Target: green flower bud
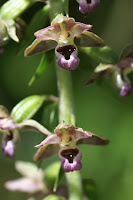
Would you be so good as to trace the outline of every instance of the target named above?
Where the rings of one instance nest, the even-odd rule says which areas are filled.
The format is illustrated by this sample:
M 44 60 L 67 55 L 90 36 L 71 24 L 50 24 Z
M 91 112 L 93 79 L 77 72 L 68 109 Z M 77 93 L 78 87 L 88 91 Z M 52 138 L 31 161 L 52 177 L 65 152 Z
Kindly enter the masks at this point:
M 43 103 L 44 101 L 48 99 L 48 96 L 43 95 L 43 96 L 38 95 L 35 95 L 27 97 L 21 101 L 15 106 L 11 112 L 11 116 L 14 120 L 14 121 L 18 123 L 24 121 L 22 120 L 26 120 L 32 118 L 39 109 Z

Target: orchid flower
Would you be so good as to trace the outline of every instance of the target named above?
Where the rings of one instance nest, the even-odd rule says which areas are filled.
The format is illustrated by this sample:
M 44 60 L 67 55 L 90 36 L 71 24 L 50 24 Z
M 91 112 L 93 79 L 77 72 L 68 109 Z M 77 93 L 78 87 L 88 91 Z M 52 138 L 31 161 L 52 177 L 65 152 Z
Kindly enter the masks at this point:
M 85 13 L 89 13 L 95 10 L 98 6 L 100 2 L 100 0 L 77 0 L 77 1 L 79 4 L 79 8 L 80 12 Z
M 93 26 L 85 24 L 79 22 L 75 22 L 74 18 L 70 18 L 62 15 L 63 14 L 59 14 L 52 22 L 51 25 L 46 28 L 42 29 L 38 31 L 34 34 L 37 39 L 25 50 L 25 56 L 31 56 L 38 53 L 48 51 L 54 48 L 55 48 L 55 54 L 57 58 L 57 64 L 64 69 L 72 69 L 72 70 L 76 69 L 79 64 L 78 51 L 78 50 L 77 46 L 84 47 L 99 47 L 104 46 L 104 41 L 96 35 L 91 32 L 87 31 L 88 30 Z
M 38 131 L 42 134 L 49 134 L 51 133 L 40 124 L 34 120 L 30 119 L 31 120 L 25 120 L 19 123 L 17 123 L 11 118 L 9 113 L 7 109 L 3 106 L 1 104 L 0 109 L 0 132 L 4 133 L 3 134 L 2 148 L 4 152 L 4 154 L 10 157 L 13 157 L 14 155 L 14 150 L 19 143 L 20 138 L 19 135 L 19 130 L 28 128 L 33 130 L 34 129 Z
M 80 170 L 82 166 L 81 161 L 81 154 L 80 149 L 76 146 L 79 144 L 84 144 L 101 145 L 105 145 L 109 143 L 109 141 L 99 136 L 89 132 L 87 132 L 80 128 L 77 128 L 71 124 L 64 122 L 55 127 L 54 134 L 52 134 L 46 137 L 40 144 L 34 147 L 39 148 L 39 149 L 35 155 L 34 158 L 35 161 L 47 158 L 48 157 L 58 153 L 60 158 L 62 162 L 62 169 L 66 172 L 68 172 L 76 170 Z
M 128 45 L 122 52 L 120 59 L 118 63 L 114 65 L 112 64 L 99 64 L 96 68 L 93 75 L 87 80 L 85 84 L 90 84 L 94 82 L 98 77 L 105 76 L 109 77 L 111 76 L 113 80 L 113 82 L 116 88 L 120 90 L 120 96 L 127 96 L 131 93 L 132 89 L 132 86 L 130 81 L 127 75 L 133 71 L 133 45 Z
M 29 162 L 18 161 L 15 163 L 15 167 L 18 172 L 24 176 L 20 178 L 15 180 L 7 181 L 5 184 L 5 186 L 8 190 L 13 191 L 18 191 L 22 192 L 35 193 L 40 191 L 44 191 L 45 190 L 45 186 L 43 181 L 44 175 L 44 174 L 43 170 L 39 168 L 34 164 Z

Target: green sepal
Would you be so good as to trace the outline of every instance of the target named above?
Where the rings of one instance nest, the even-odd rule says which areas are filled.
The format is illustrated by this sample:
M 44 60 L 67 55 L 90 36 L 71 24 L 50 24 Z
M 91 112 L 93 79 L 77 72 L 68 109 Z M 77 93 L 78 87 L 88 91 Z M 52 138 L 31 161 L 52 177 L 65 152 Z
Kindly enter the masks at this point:
M 60 168 L 60 162 L 55 162 L 50 165 L 48 165 L 48 166 L 45 170 L 45 172 L 44 181 L 48 189 L 53 189 L 56 178 L 58 175 Z
M 106 46 L 105 47 L 99 48 L 90 47 L 88 48 L 82 48 L 80 49 L 95 61 L 95 62 L 105 64 L 117 64 L 119 60 L 118 56 L 117 55 L 110 47 Z
M 98 200 L 99 199 L 98 196 L 98 191 L 97 187 L 95 183 L 92 179 L 84 179 L 83 182 L 83 190 L 86 197 L 87 195 L 87 199 L 92 200 Z
M 42 121 L 41 119 L 43 125 L 49 130 L 52 132 L 53 132 L 58 123 L 58 102 L 54 102 L 56 103 L 49 104 L 46 106 L 45 106 L 42 117 Z
M 55 195 L 51 194 L 53 195 L 49 195 L 42 200 L 66 200 L 64 199 L 66 198 Z
M 19 49 L 20 47 L 19 53 L 20 53 L 26 49 L 26 47 L 30 45 L 34 39 L 35 38 L 34 36 L 34 32 L 35 32 L 40 29 L 46 26 L 47 26 L 49 14 L 49 5 L 46 5 L 36 13 L 35 14 L 32 19 L 27 28 L 24 36 L 22 42 L 21 40 L 20 45 Z
M 59 172 L 56 178 L 54 185 L 53 191 L 56 192 L 57 188 L 58 188 L 59 184 L 65 173 L 61 167 L 61 165 L 59 171 Z
M 133 58 L 133 44 L 129 44 L 131 45 L 127 45 L 122 51 L 120 57 L 120 59 L 124 59 L 128 57 L 129 57 Z
M 29 83 L 27 84 L 30 86 L 39 78 L 46 69 L 48 66 L 51 60 L 52 60 L 53 52 L 45 52 L 44 55 L 43 55 L 39 65 L 36 71 L 32 77 Z
M 42 95 L 44 96 L 38 95 L 34 95 L 32 96 L 26 97 L 26 98 L 22 100 L 13 108 L 11 112 L 11 116 L 14 120 L 16 123 L 23 122 L 21 121 L 26 120 L 32 118 L 39 109 L 43 103 L 44 101 L 48 99 L 48 96 Z

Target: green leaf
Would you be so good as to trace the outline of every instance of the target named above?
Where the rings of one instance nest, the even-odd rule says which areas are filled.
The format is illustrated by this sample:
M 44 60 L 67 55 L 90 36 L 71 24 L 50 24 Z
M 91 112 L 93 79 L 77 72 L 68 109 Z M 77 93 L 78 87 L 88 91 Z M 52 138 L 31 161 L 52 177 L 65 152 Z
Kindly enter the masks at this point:
M 46 26 L 49 18 L 49 5 L 46 5 L 34 15 L 26 30 L 26 32 L 23 39 L 20 44 L 20 49 L 19 53 L 20 53 L 25 50 L 26 47 L 31 44 L 35 37 L 34 36 L 34 32 L 35 32 L 40 29 Z
M 53 132 L 58 123 L 58 103 L 56 102 L 51 104 L 50 104 L 46 106 L 45 107 L 43 113 L 42 120 L 41 120 L 43 125 L 52 132 Z
M 98 196 L 98 192 L 97 187 L 95 183 L 92 179 L 84 179 L 83 182 L 83 187 L 84 193 L 89 199 L 90 200 L 98 200 L 99 199 Z
M 51 60 L 51 55 L 53 55 L 53 53 L 51 52 L 46 52 L 42 57 L 42 58 L 38 67 L 35 73 L 28 84 L 30 86 L 41 76 L 39 75 L 43 75 L 41 74 L 45 71 L 49 64 Z
M 15 106 L 11 112 L 11 116 L 14 120 L 14 121 L 18 123 L 24 121 L 22 120 L 26 120 L 32 118 L 39 109 L 43 103 L 44 101 L 48 99 L 48 96 L 42 95 L 44 96 L 38 95 L 35 95 L 27 97 L 26 98 L 22 100 Z
M 99 48 L 90 47 L 88 48 L 82 48 L 80 49 L 90 57 L 94 59 L 95 62 L 105 64 L 117 64 L 119 60 L 119 59 L 117 55 L 110 47 L 106 46 L 105 47 Z
M 65 173 L 61 167 L 60 165 L 60 169 L 55 181 L 53 190 L 55 193 L 57 189 L 59 184 Z

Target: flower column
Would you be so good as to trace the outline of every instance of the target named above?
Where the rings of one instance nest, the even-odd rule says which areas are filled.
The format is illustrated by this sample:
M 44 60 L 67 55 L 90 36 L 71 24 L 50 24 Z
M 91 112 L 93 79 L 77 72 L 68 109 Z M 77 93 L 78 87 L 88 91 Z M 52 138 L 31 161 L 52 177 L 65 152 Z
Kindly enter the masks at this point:
M 64 121 L 73 124 L 75 127 L 75 118 L 73 110 L 73 105 L 72 90 L 72 86 L 71 73 L 72 72 L 61 69 L 56 63 L 57 76 L 57 80 L 59 95 L 60 99 L 59 106 L 59 122 L 60 122 Z M 68 181 L 69 193 L 69 200 L 82 200 L 82 189 L 80 173 L 79 171 L 76 171 L 72 172 L 66 173 L 67 183 Z M 50 6 L 51 10 L 50 15 L 51 20 L 58 14 L 64 13 L 63 12 L 62 0 L 57 0 L 55 4 L 55 0 L 50 0 Z M 65 6 L 66 5 L 68 5 L 68 1 L 64 1 Z

